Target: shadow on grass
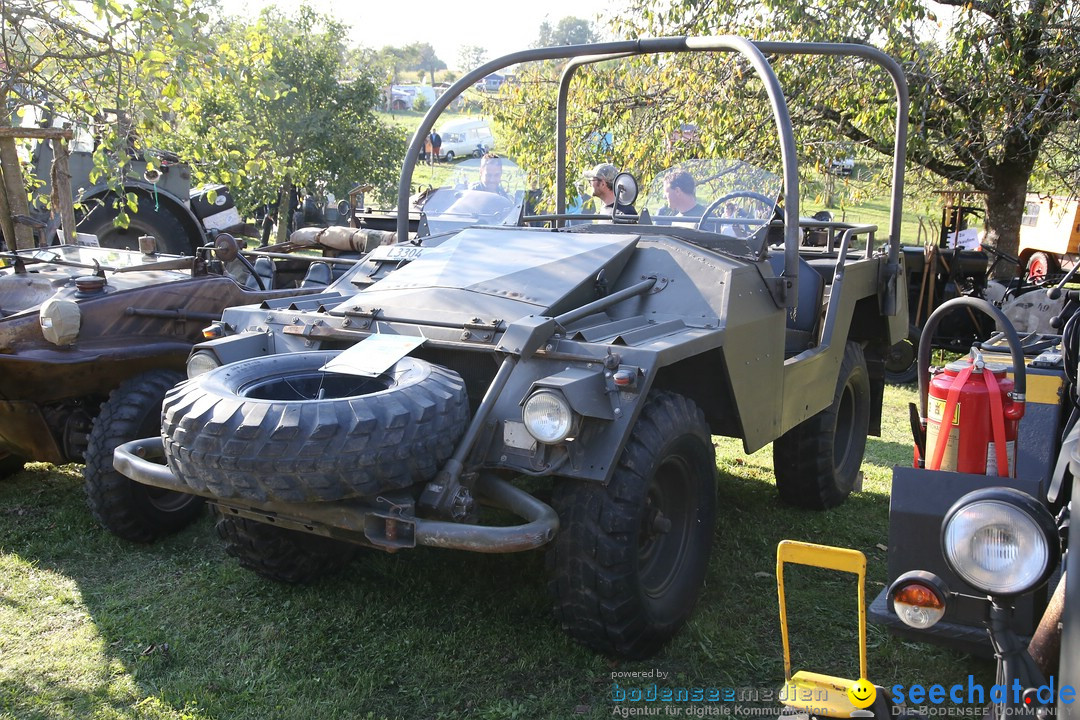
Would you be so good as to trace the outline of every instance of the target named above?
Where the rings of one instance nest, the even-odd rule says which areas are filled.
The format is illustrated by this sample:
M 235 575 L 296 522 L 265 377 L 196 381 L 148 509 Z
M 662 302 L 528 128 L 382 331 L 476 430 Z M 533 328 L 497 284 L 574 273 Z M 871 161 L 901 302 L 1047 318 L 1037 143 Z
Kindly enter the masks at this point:
M 885 554 L 873 547 L 883 536 L 888 499 L 855 494 L 845 506 L 823 514 L 781 506 L 771 482 L 726 472 L 718 480 L 718 524 L 705 587 L 691 623 L 656 659 L 639 662 L 612 662 L 578 646 L 562 633 L 550 614 L 542 552 L 492 556 L 424 548 L 392 555 L 366 550 L 341 575 L 307 587 L 280 585 L 245 571 L 223 553 L 208 517 L 151 547 L 127 544 L 95 526 L 84 506 L 77 468 L 35 467 L 0 484 L 0 557 L 7 571 L 0 592 L 0 710 L 18 718 L 303 718 L 597 718 L 610 716 L 613 671 L 653 672 L 674 686 L 774 688 L 782 679 L 773 569 L 776 542 L 791 538 L 859 547 L 881 568 Z M 916 664 L 944 680 L 968 671 L 967 661 L 948 654 L 900 652 L 884 637 L 889 666 L 905 680 Z M 836 633 L 824 629 L 809 644 L 835 654 Z

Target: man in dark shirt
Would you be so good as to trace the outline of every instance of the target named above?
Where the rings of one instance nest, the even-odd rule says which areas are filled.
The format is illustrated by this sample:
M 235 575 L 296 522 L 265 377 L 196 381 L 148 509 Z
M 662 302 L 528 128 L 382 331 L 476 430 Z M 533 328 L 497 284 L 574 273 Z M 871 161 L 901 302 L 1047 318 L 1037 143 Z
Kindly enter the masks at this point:
M 685 170 L 677 169 L 669 172 L 664 178 L 664 192 L 667 205 L 657 213 L 661 216 L 672 216 L 701 217 L 706 209 L 696 198 L 696 182 L 691 174 Z

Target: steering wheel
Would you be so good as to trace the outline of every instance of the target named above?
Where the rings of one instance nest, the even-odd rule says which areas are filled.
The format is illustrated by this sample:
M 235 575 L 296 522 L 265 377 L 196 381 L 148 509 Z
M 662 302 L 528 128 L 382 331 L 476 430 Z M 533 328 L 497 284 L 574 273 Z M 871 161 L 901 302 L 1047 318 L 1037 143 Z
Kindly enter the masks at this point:
M 239 244 L 231 234 L 222 232 L 217 235 L 214 241 L 214 253 L 216 258 L 225 264 L 237 259 L 243 264 L 257 284 L 259 290 L 267 290 L 263 281 L 248 258 L 241 254 Z
M 767 207 L 772 208 L 776 205 L 776 200 L 759 193 L 752 191 L 736 191 L 723 196 L 714 201 L 708 206 L 697 224 L 695 229 L 700 230 L 704 230 L 706 221 L 720 207 L 728 201 L 738 198 L 749 198 L 760 202 Z M 712 223 L 717 223 L 718 217 Z

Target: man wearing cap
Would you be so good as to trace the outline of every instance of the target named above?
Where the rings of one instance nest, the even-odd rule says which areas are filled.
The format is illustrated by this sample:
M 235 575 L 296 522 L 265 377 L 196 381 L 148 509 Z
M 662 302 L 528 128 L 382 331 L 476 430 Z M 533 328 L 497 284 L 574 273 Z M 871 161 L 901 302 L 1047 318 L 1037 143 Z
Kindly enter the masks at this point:
M 585 173 L 585 177 L 591 184 L 593 196 L 598 198 L 605 204 L 602 213 L 611 213 L 613 208 L 618 215 L 638 215 L 634 206 L 616 202 L 614 187 L 614 182 L 618 172 L 614 165 L 607 163 L 603 163 L 598 165 L 593 169 Z

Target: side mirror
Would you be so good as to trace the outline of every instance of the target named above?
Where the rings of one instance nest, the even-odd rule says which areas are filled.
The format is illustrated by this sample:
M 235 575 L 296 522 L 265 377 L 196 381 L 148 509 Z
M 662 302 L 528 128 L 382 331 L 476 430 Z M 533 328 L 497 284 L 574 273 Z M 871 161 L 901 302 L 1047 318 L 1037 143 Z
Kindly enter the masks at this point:
M 616 176 L 613 187 L 617 204 L 632 205 L 637 199 L 639 192 L 638 184 L 633 175 L 627 172 L 622 172 Z

